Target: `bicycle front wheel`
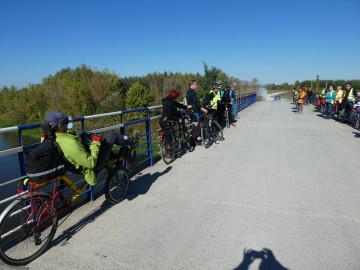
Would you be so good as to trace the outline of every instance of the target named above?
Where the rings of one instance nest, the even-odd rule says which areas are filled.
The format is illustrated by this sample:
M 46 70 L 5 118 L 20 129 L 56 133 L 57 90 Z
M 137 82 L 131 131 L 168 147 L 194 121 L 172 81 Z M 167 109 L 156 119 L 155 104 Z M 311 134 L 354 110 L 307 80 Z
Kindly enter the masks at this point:
M 175 140 L 174 136 L 170 133 L 166 133 L 163 137 L 162 139 L 161 148 L 161 156 L 165 164 L 170 164 L 175 158 L 175 150 L 174 146 Z
M 208 125 L 203 125 L 205 126 L 201 127 L 201 138 L 203 143 L 205 147 L 205 148 L 209 148 L 212 142 L 211 137 L 210 131 Z
M 220 140 L 220 141 L 224 140 L 223 133 L 222 129 L 219 123 L 215 120 L 213 120 L 212 125 L 213 134 L 214 140 L 215 142 Z
M 230 128 L 229 113 L 228 109 L 227 111 L 226 109 L 226 116 L 225 114 L 226 120 L 226 127 L 229 128 Z
M 185 128 L 184 127 L 183 134 L 184 138 L 184 142 L 188 151 L 191 152 L 193 151 L 193 149 L 190 143 L 190 137 L 187 129 Z
M 130 183 L 130 178 L 126 169 L 122 167 L 118 167 L 112 172 L 110 172 L 105 184 L 105 198 L 111 202 L 112 204 L 116 204 L 119 203 L 125 199 L 127 195 Z
M 16 200 L 4 210 L 0 217 L 0 257 L 2 261 L 10 265 L 18 266 L 27 264 L 41 255 L 54 236 L 58 225 L 57 212 L 56 207 L 51 203 L 52 195 L 40 193 L 32 196 L 28 195 Z

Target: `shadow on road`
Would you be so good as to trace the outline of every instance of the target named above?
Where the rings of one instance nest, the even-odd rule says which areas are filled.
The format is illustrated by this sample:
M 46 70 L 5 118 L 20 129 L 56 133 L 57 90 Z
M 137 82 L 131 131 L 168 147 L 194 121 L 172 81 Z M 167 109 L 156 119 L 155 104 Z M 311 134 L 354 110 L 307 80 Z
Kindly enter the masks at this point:
M 142 195 L 147 193 L 153 183 L 161 176 L 169 172 L 172 168 L 172 166 L 168 166 L 165 170 L 161 172 L 157 172 L 152 174 L 148 173 L 143 175 L 142 174 L 141 172 L 137 174 L 137 178 L 131 181 L 130 186 L 128 193 L 127 199 L 130 201 L 134 199 L 139 195 Z
M 265 248 L 260 251 L 250 250 L 244 250 L 244 255 L 243 260 L 238 267 L 237 267 L 233 270 L 247 270 L 249 269 L 251 264 L 256 260 L 261 260 L 258 270 L 287 270 L 289 269 L 285 267 L 280 264 L 276 259 L 273 253 L 270 249 Z
M 50 242 L 49 246 L 49 250 L 50 248 L 59 244 L 61 245 L 65 245 L 69 243 L 67 243 L 74 235 L 88 224 L 93 222 L 94 221 L 105 212 L 113 206 L 114 205 L 110 204 L 106 199 L 99 207 L 88 214 L 76 223 L 62 232 L 57 238 Z M 72 208 L 72 211 L 65 216 L 61 221 L 61 222 L 58 226 L 59 229 L 61 225 L 61 224 L 65 222 L 68 217 L 79 207 L 82 205 L 77 205 L 77 207 Z

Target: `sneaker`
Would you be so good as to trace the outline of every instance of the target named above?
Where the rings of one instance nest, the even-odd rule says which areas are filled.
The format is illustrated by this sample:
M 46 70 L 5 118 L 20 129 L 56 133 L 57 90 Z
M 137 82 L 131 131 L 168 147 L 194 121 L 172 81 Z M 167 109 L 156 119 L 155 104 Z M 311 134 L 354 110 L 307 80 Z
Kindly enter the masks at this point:
M 235 123 L 231 123 L 231 126 L 236 127 L 236 124 Z

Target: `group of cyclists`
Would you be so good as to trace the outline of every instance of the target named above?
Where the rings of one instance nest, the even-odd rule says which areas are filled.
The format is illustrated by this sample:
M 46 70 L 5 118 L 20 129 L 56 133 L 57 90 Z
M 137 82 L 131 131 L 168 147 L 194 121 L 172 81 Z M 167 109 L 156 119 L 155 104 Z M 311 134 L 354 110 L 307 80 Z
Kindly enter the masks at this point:
M 236 126 L 235 122 L 237 117 L 235 95 L 234 88 L 227 86 L 223 88 L 222 81 L 220 80 L 214 82 L 211 90 L 206 94 L 203 102 L 201 103 L 197 95 L 197 90 L 198 84 L 195 80 L 191 80 L 189 84 L 189 88 L 186 93 L 185 98 L 183 103 L 181 103 L 176 100 L 180 95 L 179 90 L 171 90 L 168 95 L 168 96 L 162 99 L 163 110 L 162 115 L 159 121 L 161 127 L 165 128 L 169 121 L 177 121 L 180 125 L 183 121 L 183 115 L 179 109 L 187 110 L 192 123 L 191 136 L 191 146 L 194 147 L 198 144 L 201 144 L 201 138 L 199 133 L 202 119 L 202 113 L 208 113 L 212 114 L 213 118 L 222 125 L 224 125 L 226 120 L 224 114 L 226 107 L 229 112 L 228 114 L 230 125 Z
M 320 93 L 315 93 L 311 90 L 306 90 L 305 87 L 297 87 L 293 89 L 293 103 L 296 104 L 296 108 L 298 113 L 302 113 L 302 107 L 304 103 L 311 103 L 315 105 L 315 110 L 321 112 L 324 116 L 325 119 L 330 119 L 334 117 L 343 122 L 351 124 L 360 117 L 360 90 L 354 90 L 354 89 L 351 83 L 347 83 L 344 90 L 342 86 L 336 86 L 336 90 L 333 85 L 326 86 L 321 89 Z
M 96 172 L 102 168 L 114 145 L 118 145 L 122 147 L 136 143 L 136 139 L 132 137 L 123 136 L 119 133 L 111 132 L 104 138 L 97 134 L 93 134 L 90 142 L 88 146 L 84 146 L 80 137 L 70 130 L 71 118 L 61 111 L 55 110 L 47 114 L 42 125 L 44 132 L 43 138 L 56 142 L 62 151 L 67 163 L 69 163 L 76 169 L 83 173 L 87 182 L 91 185 L 96 185 Z M 175 121 L 179 123 L 183 123 L 183 117 L 179 109 L 187 110 L 187 111 L 192 122 L 191 141 L 192 146 L 202 142 L 198 141 L 201 122 L 201 117 L 202 113 L 212 113 L 220 123 L 224 122 L 223 116 L 224 106 L 228 107 L 229 111 L 233 112 L 234 92 L 230 87 L 222 88 L 222 81 L 215 82 L 213 88 L 206 97 L 202 105 L 198 97 L 196 91 L 198 85 L 195 79 L 189 83 L 189 88 L 186 94 L 185 102 L 181 103 L 175 100 L 180 96 L 179 90 L 171 90 L 168 95 L 162 100 L 163 110 L 160 124 L 163 128 L 167 121 Z M 235 107 L 235 113 L 230 113 L 230 123 L 234 126 L 236 111 Z

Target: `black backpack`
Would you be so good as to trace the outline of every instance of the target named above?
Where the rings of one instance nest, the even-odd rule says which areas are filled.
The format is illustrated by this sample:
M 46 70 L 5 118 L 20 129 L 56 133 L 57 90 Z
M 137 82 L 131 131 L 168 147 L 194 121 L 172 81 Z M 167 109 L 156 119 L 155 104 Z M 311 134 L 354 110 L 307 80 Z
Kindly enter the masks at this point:
M 83 167 L 76 168 L 64 155 L 59 145 L 55 140 L 56 136 L 54 131 L 46 121 L 41 123 L 41 127 L 45 135 L 45 138 L 43 142 L 31 151 L 26 152 L 24 157 L 27 176 L 32 181 L 38 182 L 57 177 L 62 175 L 69 171 L 73 172 L 77 174 L 81 174 L 83 170 Z
M 57 177 L 62 175 L 66 173 L 65 165 L 63 161 L 62 154 L 59 150 L 54 141 L 47 139 L 45 139 L 42 143 L 32 150 L 26 152 L 24 158 L 26 170 L 27 177 L 32 181 L 38 182 Z

